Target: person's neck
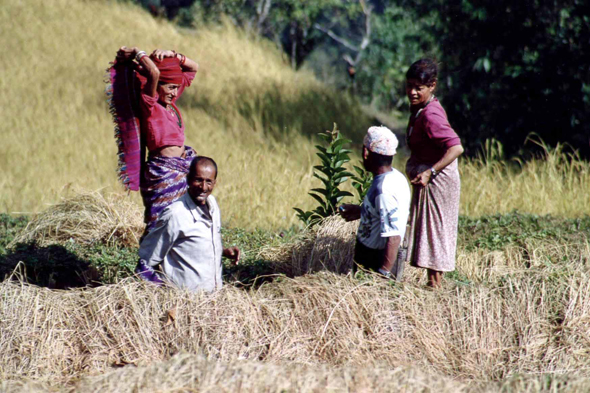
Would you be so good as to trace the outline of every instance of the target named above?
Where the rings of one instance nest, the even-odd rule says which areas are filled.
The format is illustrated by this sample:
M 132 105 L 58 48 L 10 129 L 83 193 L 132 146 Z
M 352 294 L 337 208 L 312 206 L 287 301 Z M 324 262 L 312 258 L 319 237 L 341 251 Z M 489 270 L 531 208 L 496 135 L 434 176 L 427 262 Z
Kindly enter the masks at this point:
M 371 173 L 374 175 L 372 176 L 377 176 L 382 174 L 390 172 L 393 170 L 392 166 L 381 166 L 377 168 L 371 171 Z
M 422 103 L 414 106 L 411 106 L 410 109 L 411 113 L 415 113 L 424 108 L 436 97 L 433 95 L 431 95 L 429 99 Z
M 188 193 L 190 198 L 197 207 L 207 209 L 208 207 L 207 200 L 201 202 L 196 198 L 195 198 L 189 193 Z

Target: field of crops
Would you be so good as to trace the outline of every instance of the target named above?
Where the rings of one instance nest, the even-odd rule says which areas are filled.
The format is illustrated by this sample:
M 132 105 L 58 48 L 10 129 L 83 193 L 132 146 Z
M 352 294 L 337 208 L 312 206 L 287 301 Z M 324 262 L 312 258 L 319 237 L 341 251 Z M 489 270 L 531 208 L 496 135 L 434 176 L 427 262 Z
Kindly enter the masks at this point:
M 305 194 L 313 187 L 314 135 L 337 124 L 357 149 L 371 119 L 354 99 L 325 87 L 306 72 L 293 72 L 273 44 L 253 39 L 227 25 L 185 32 L 129 4 L 105 0 L 20 0 L 2 3 L 0 18 L 5 55 L 0 58 L 0 111 L 3 140 L 0 151 L 0 225 L 0 276 L 17 272 L 0 286 L 0 391 L 118 392 L 187 391 L 378 391 L 435 392 L 484 391 L 576 392 L 590 390 L 590 164 L 557 148 L 546 148 L 546 155 L 526 162 L 504 160 L 501 146 L 490 143 L 481 158 L 461 160 L 462 189 L 457 271 L 446 276 L 444 288 L 436 292 L 425 289 L 423 272 L 407 267 L 403 283 L 395 284 L 369 274 L 348 275 L 356 226 L 333 218 L 314 230 L 301 229 L 292 207 L 311 208 L 315 202 Z M 136 258 L 137 236 L 142 231 L 139 197 L 122 195 L 117 179 L 113 128 L 104 93 L 104 72 L 120 45 L 172 48 L 198 60 L 202 69 L 179 105 L 187 124 L 187 143 L 220 163 L 219 184 L 215 191 L 223 213 L 224 243 L 240 245 L 245 259 L 239 267 L 226 266 L 224 289 L 210 296 L 145 285 L 131 277 Z M 404 163 L 403 151 L 393 164 L 402 171 Z M 19 212 L 41 214 L 19 218 Z

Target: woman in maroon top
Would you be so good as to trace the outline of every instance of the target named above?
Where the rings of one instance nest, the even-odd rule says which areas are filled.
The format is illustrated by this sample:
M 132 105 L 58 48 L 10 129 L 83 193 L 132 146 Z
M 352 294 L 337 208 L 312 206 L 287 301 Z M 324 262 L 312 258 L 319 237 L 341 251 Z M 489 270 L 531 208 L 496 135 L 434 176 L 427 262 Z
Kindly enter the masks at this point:
M 141 127 L 142 143 L 149 151 L 147 162 L 142 165 L 140 187 L 145 207 L 146 232 L 153 228 L 161 211 L 185 193 L 187 188 L 186 177 L 190 163 L 197 153 L 190 147 L 185 145 L 185 125 L 179 110 L 175 103 L 192 81 L 198 69 L 197 63 L 183 55 L 171 50 L 156 49 L 149 55 L 135 47 L 131 48 L 121 47 L 117 54 L 117 61 L 128 62 L 135 60 L 137 65 L 135 74 L 141 83 L 141 91 L 139 95 L 139 119 Z
M 443 273 L 454 270 L 455 262 L 460 192 L 460 180 L 457 159 L 464 151 L 459 138 L 448 122 L 446 113 L 433 93 L 436 87 L 438 71 L 436 63 L 429 59 L 421 59 L 411 65 L 406 75 L 406 93 L 410 102 L 411 114 L 407 131 L 407 141 L 411 154 L 406 166 L 406 173 L 413 186 L 413 192 L 411 205 L 409 247 L 410 261 L 413 266 L 427 269 L 429 286 L 437 287 L 441 285 Z

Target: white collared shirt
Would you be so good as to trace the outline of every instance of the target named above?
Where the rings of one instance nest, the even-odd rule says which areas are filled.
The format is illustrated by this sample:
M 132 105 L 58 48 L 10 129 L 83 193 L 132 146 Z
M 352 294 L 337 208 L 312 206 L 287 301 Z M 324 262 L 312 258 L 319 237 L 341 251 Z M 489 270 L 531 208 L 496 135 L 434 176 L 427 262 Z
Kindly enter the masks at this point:
M 411 191 L 407 180 L 403 174 L 393 167 L 391 171 L 375 176 L 361 207 L 361 219 L 357 234 L 357 239 L 368 248 L 381 250 L 385 249 L 388 237 L 400 236 L 402 241 L 405 234 L 411 199 Z
M 178 287 L 194 291 L 199 290 L 211 291 L 222 288 L 222 256 L 221 223 L 219 208 L 215 199 L 211 194 L 207 199 L 209 214 L 195 203 L 188 192 L 163 210 L 159 217 L 155 226 L 142 241 L 139 251 L 139 255 L 149 266 L 154 267 L 161 264 L 162 269 L 166 279 Z

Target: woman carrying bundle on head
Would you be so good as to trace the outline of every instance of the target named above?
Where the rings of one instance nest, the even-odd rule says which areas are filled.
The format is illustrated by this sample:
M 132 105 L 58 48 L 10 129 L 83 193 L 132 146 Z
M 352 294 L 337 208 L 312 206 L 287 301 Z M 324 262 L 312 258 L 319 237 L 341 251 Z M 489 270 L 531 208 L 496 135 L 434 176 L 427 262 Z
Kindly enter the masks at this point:
M 186 192 L 187 186 L 186 177 L 192 160 L 196 155 L 195 150 L 185 144 L 185 124 L 175 102 L 192 82 L 198 69 L 197 63 L 183 55 L 171 50 L 156 49 L 149 55 L 135 47 L 130 48 L 124 46 L 119 49 L 115 62 L 109 70 L 110 88 L 107 92 L 111 100 L 111 108 L 116 124 L 116 135 L 119 142 L 120 176 L 128 190 L 141 190 L 145 211 L 146 233 L 153 228 L 160 212 Z M 145 163 L 145 150 L 146 146 L 149 152 Z
M 414 266 L 427 269 L 429 287 L 440 287 L 443 273 L 455 270 L 455 261 L 459 210 L 460 182 L 457 159 L 463 152 L 461 141 L 448 122 L 445 111 L 434 94 L 437 82 L 438 68 L 435 62 L 429 59 L 421 59 L 411 65 L 406 75 L 406 93 L 410 103 L 411 114 L 407 130 L 407 142 L 411 155 L 406 166 L 406 173 L 413 187 L 410 216 L 410 232 L 408 249 L 410 262 Z

